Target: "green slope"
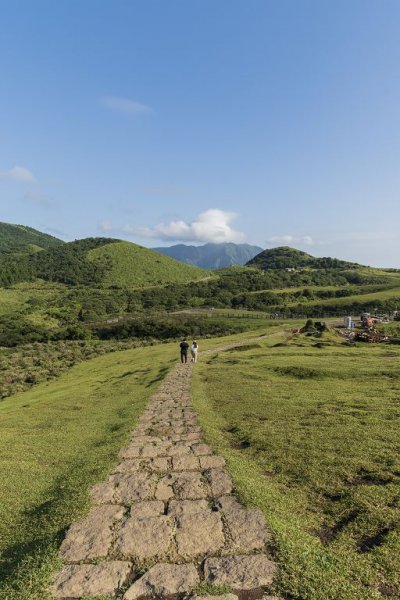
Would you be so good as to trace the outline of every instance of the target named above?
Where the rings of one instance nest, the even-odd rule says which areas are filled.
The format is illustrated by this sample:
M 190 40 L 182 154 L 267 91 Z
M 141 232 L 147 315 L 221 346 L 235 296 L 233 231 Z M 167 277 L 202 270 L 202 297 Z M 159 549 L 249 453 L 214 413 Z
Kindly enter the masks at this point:
M 169 283 L 184 283 L 201 279 L 208 276 L 209 272 L 196 267 L 189 266 L 178 261 L 162 255 L 157 252 L 129 242 L 120 241 L 88 251 L 87 258 L 104 270 L 103 283 L 107 287 L 112 286 L 138 288 Z
M 52 383 L 39 385 L 33 390 L 16 395 L 0 403 L 0 599 L 5 600 L 47 600 L 49 596 L 46 591 L 48 580 L 57 560 L 57 549 L 67 527 L 87 510 L 89 487 L 106 478 L 137 419 L 143 410 L 147 401 L 176 358 L 176 345 L 164 344 L 156 347 L 120 352 L 94 359 L 76 366 Z
M 11 254 L 15 252 L 27 252 L 29 253 L 44 249 L 50 248 L 64 244 L 64 242 L 52 236 L 23 225 L 17 225 L 0 222 L 0 254 Z
M 326 269 L 341 269 L 358 266 L 357 264 L 329 257 L 318 258 L 299 250 L 285 246 L 265 250 L 257 255 L 246 264 L 249 266 L 254 266 L 263 270 L 278 269 L 294 269 L 303 268 Z

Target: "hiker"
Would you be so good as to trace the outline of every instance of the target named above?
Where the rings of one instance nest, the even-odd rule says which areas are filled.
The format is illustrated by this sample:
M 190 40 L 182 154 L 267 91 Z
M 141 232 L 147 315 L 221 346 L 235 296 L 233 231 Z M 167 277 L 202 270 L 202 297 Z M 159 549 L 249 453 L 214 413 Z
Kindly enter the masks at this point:
M 198 345 L 195 339 L 193 342 L 191 346 L 191 361 L 192 363 L 196 363 L 197 361 L 198 349 Z
M 180 349 L 181 363 L 187 363 L 187 353 L 189 346 L 189 345 L 186 340 L 186 338 L 182 338 L 182 340 L 180 344 Z

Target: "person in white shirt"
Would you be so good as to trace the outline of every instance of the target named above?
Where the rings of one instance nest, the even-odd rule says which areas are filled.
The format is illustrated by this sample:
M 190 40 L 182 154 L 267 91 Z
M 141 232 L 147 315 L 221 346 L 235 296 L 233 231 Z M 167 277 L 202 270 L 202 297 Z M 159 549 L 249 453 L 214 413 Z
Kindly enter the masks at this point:
M 198 345 L 195 339 L 193 342 L 191 346 L 191 362 L 195 363 L 197 362 L 198 350 Z

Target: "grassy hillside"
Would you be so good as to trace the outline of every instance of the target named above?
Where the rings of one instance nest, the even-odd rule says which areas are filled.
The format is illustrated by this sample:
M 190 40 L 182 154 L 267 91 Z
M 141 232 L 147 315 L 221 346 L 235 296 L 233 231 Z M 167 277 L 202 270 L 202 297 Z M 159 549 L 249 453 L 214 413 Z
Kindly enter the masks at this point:
M 16 283 L 34 281 L 39 278 L 48 281 L 74 286 L 83 285 L 87 287 L 111 287 L 137 288 L 174 282 L 180 283 L 203 278 L 208 275 L 207 271 L 188 266 L 155 252 L 132 243 L 106 238 L 86 238 L 54 247 L 32 254 L 9 254 L 0 256 L 0 285 L 8 286 Z
M 96 334 L 101 330 L 88 330 L 85 324 L 131 315 L 136 316 L 151 313 L 153 338 L 159 332 L 163 339 L 168 331 L 176 331 L 176 324 L 162 323 L 161 330 L 153 319 L 154 313 L 199 308 L 263 311 L 268 315 L 324 317 L 378 310 L 382 312 L 400 309 L 400 272 L 361 267 L 349 267 L 349 263 L 337 265 L 334 259 L 329 259 L 336 266 L 320 268 L 302 267 L 292 271 L 286 268 L 262 270 L 256 267 L 233 267 L 210 272 L 186 265 L 137 245 L 108 238 L 87 238 L 34 254 L 0 256 L 0 280 L 6 288 L 0 289 L 0 345 L 13 345 L 35 341 L 84 339 Z M 117 337 L 127 335 L 129 330 L 116 327 L 114 332 Z M 232 330 L 228 328 L 221 331 L 227 333 Z
M 46 587 L 48 577 L 55 566 L 57 548 L 67 527 L 87 509 L 89 486 L 106 477 L 128 435 L 150 396 L 169 368 L 176 353 L 175 346 L 164 345 L 159 347 L 127 351 L 101 357 L 75 367 L 54 383 L 40 385 L 30 391 L 19 394 L 0 402 L 0 597 L 4 600 L 47 600 Z
M 17 225 L 0 222 L 0 254 L 11 254 L 15 252 L 34 252 L 43 249 L 50 248 L 64 244 L 64 242 L 52 236 L 23 225 Z
M 200 279 L 210 275 L 207 271 L 184 264 L 147 248 L 128 242 L 120 241 L 88 251 L 88 259 L 104 270 L 104 276 L 102 282 L 104 286 L 116 286 L 130 288 L 139 288 L 154 285 L 161 285 L 174 282 L 182 283 Z
M 212 354 L 207 362 L 199 363 L 194 384 L 195 402 L 209 443 L 225 456 L 236 486 L 243 500 L 262 509 L 272 529 L 281 574 L 279 591 L 296 600 L 368 600 L 400 596 L 400 513 L 399 498 L 400 470 L 398 431 L 400 382 L 398 368 L 400 353 L 399 347 L 371 346 L 348 347 L 329 333 L 319 339 L 297 336 L 284 343 L 273 341 L 254 344 L 246 348 Z

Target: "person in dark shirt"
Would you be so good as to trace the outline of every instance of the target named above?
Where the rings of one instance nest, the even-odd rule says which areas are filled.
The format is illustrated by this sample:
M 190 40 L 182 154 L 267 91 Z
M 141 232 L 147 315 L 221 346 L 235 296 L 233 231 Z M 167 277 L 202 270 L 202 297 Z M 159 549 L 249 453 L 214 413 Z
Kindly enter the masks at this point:
M 189 346 L 189 345 L 186 340 L 186 338 L 182 338 L 182 340 L 180 344 L 180 349 L 181 363 L 187 363 L 187 354 Z

